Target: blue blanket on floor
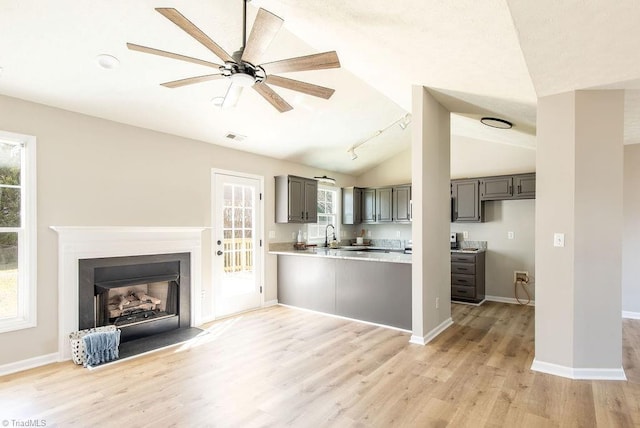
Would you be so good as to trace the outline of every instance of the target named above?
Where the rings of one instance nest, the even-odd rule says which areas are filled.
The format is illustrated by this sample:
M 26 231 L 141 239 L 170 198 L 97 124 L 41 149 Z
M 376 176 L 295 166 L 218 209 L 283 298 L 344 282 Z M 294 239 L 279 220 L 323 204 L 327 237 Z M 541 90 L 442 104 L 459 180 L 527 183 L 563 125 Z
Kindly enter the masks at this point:
M 105 332 L 97 332 L 88 334 L 83 337 L 86 355 L 86 362 L 85 366 L 94 366 L 117 359 L 119 355 L 120 329 L 115 331 Z

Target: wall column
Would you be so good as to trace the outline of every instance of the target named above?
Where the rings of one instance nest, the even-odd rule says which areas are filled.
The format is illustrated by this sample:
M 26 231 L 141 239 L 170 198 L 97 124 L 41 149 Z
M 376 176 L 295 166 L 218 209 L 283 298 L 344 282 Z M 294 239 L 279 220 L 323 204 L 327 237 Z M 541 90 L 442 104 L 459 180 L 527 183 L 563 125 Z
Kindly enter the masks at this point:
M 623 133 L 624 91 L 578 91 L 540 98 L 538 104 L 537 145 L 536 165 L 537 175 L 536 208 L 536 273 L 535 359 L 531 369 L 576 379 L 625 379 L 622 363 L 621 284 L 623 208 Z M 554 246 L 554 235 L 564 233 L 564 247 Z
M 412 333 L 411 342 L 424 345 L 452 324 L 450 298 L 450 250 L 449 241 L 450 217 L 450 112 L 437 102 L 433 96 L 422 86 L 412 86 L 412 93 L 412 238 L 413 242 L 412 271 Z

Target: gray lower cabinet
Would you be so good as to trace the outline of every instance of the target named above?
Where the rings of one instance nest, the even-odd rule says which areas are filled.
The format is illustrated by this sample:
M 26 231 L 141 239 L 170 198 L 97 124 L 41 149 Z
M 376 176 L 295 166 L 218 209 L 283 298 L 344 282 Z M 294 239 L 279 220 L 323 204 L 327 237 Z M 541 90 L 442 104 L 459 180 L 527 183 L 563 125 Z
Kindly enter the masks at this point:
M 479 179 L 464 179 L 462 180 L 451 180 L 451 186 L 452 208 L 452 221 L 457 222 L 482 222 L 482 207 L 479 197 Z
M 316 257 L 284 256 L 279 255 L 277 259 L 278 269 L 278 302 L 289 305 L 317 311 L 335 314 L 335 259 Z
M 451 252 L 451 299 L 455 300 L 474 303 L 478 303 L 485 299 L 485 252 L 473 253 L 463 253 Z
M 411 264 L 363 261 L 316 257 L 309 257 L 278 255 L 278 299 L 279 303 L 370 322 L 411 330 Z

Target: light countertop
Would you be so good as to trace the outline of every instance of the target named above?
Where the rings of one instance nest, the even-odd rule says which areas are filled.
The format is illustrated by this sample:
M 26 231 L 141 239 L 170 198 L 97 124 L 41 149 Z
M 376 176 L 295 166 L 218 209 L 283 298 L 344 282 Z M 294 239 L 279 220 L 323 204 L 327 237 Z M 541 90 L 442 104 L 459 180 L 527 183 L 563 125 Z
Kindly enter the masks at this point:
M 315 257 L 334 258 L 341 259 L 367 261 L 401 263 L 411 264 L 411 254 L 406 254 L 395 252 L 386 253 L 382 252 L 370 252 L 353 250 L 319 248 L 309 248 L 305 250 L 297 250 L 293 249 L 289 250 L 280 249 L 280 250 L 269 251 L 270 254 L 292 256 Z

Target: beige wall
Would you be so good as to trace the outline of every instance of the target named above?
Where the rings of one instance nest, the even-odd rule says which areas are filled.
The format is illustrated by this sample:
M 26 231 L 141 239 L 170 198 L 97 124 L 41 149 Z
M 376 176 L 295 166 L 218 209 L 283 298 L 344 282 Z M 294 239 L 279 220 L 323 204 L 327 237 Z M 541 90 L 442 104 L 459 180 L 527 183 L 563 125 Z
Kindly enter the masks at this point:
M 488 246 L 485 263 L 486 267 L 485 277 L 486 285 L 486 295 L 510 299 L 515 298 L 513 271 L 527 271 L 533 281 L 527 288 L 531 296 L 535 301 L 535 199 L 522 200 L 492 201 L 484 202 L 485 221 L 481 223 L 451 223 L 451 231 L 458 233 L 458 239 L 462 240 L 463 232 L 468 232 L 468 241 L 486 241 Z M 527 297 L 521 286 L 518 286 L 518 295 L 522 301 L 527 302 Z M 514 232 L 514 239 L 508 239 L 509 231 Z
M 622 91 L 579 91 L 540 98 L 538 104 L 537 133 L 536 266 L 536 353 L 534 366 L 543 371 L 561 367 L 590 370 L 596 369 L 621 370 L 621 311 L 622 223 L 623 109 L 624 99 Z M 553 245 L 555 233 L 565 233 L 565 247 L 557 247 Z
M 291 233 L 297 230 L 295 225 L 274 225 L 274 176 L 282 174 L 309 176 L 328 174 L 336 178 L 339 186 L 354 185 L 355 178 L 304 166 L 108 121 L 7 97 L 0 96 L 0 130 L 37 136 L 38 234 L 38 324 L 36 328 L 0 334 L 0 365 L 50 353 L 57 352 L 57 235 L 49 226 L 211 226 L 211 168 L 219 168 L 264 176 L 265 186 L 265 237 L 270 230 L 276 231 L 276 241 L 291 241 Z M 211 305 L 210 232 L 205 232 L 203 246 L 203 288 L 207 291 L 202 313 L 205 317 L 211 314 Z M 275 256 L 265 255 L 265 301 L 277 299 Z
M 622 273 L 622 310 L 634 313 L 635 318 L 640 316 L 640 276 L 638 272 L 638 262 L 640 258 L 640 193 L 638 189 L 640 182 L 640 144 L 624 146 L 624 217 Z

